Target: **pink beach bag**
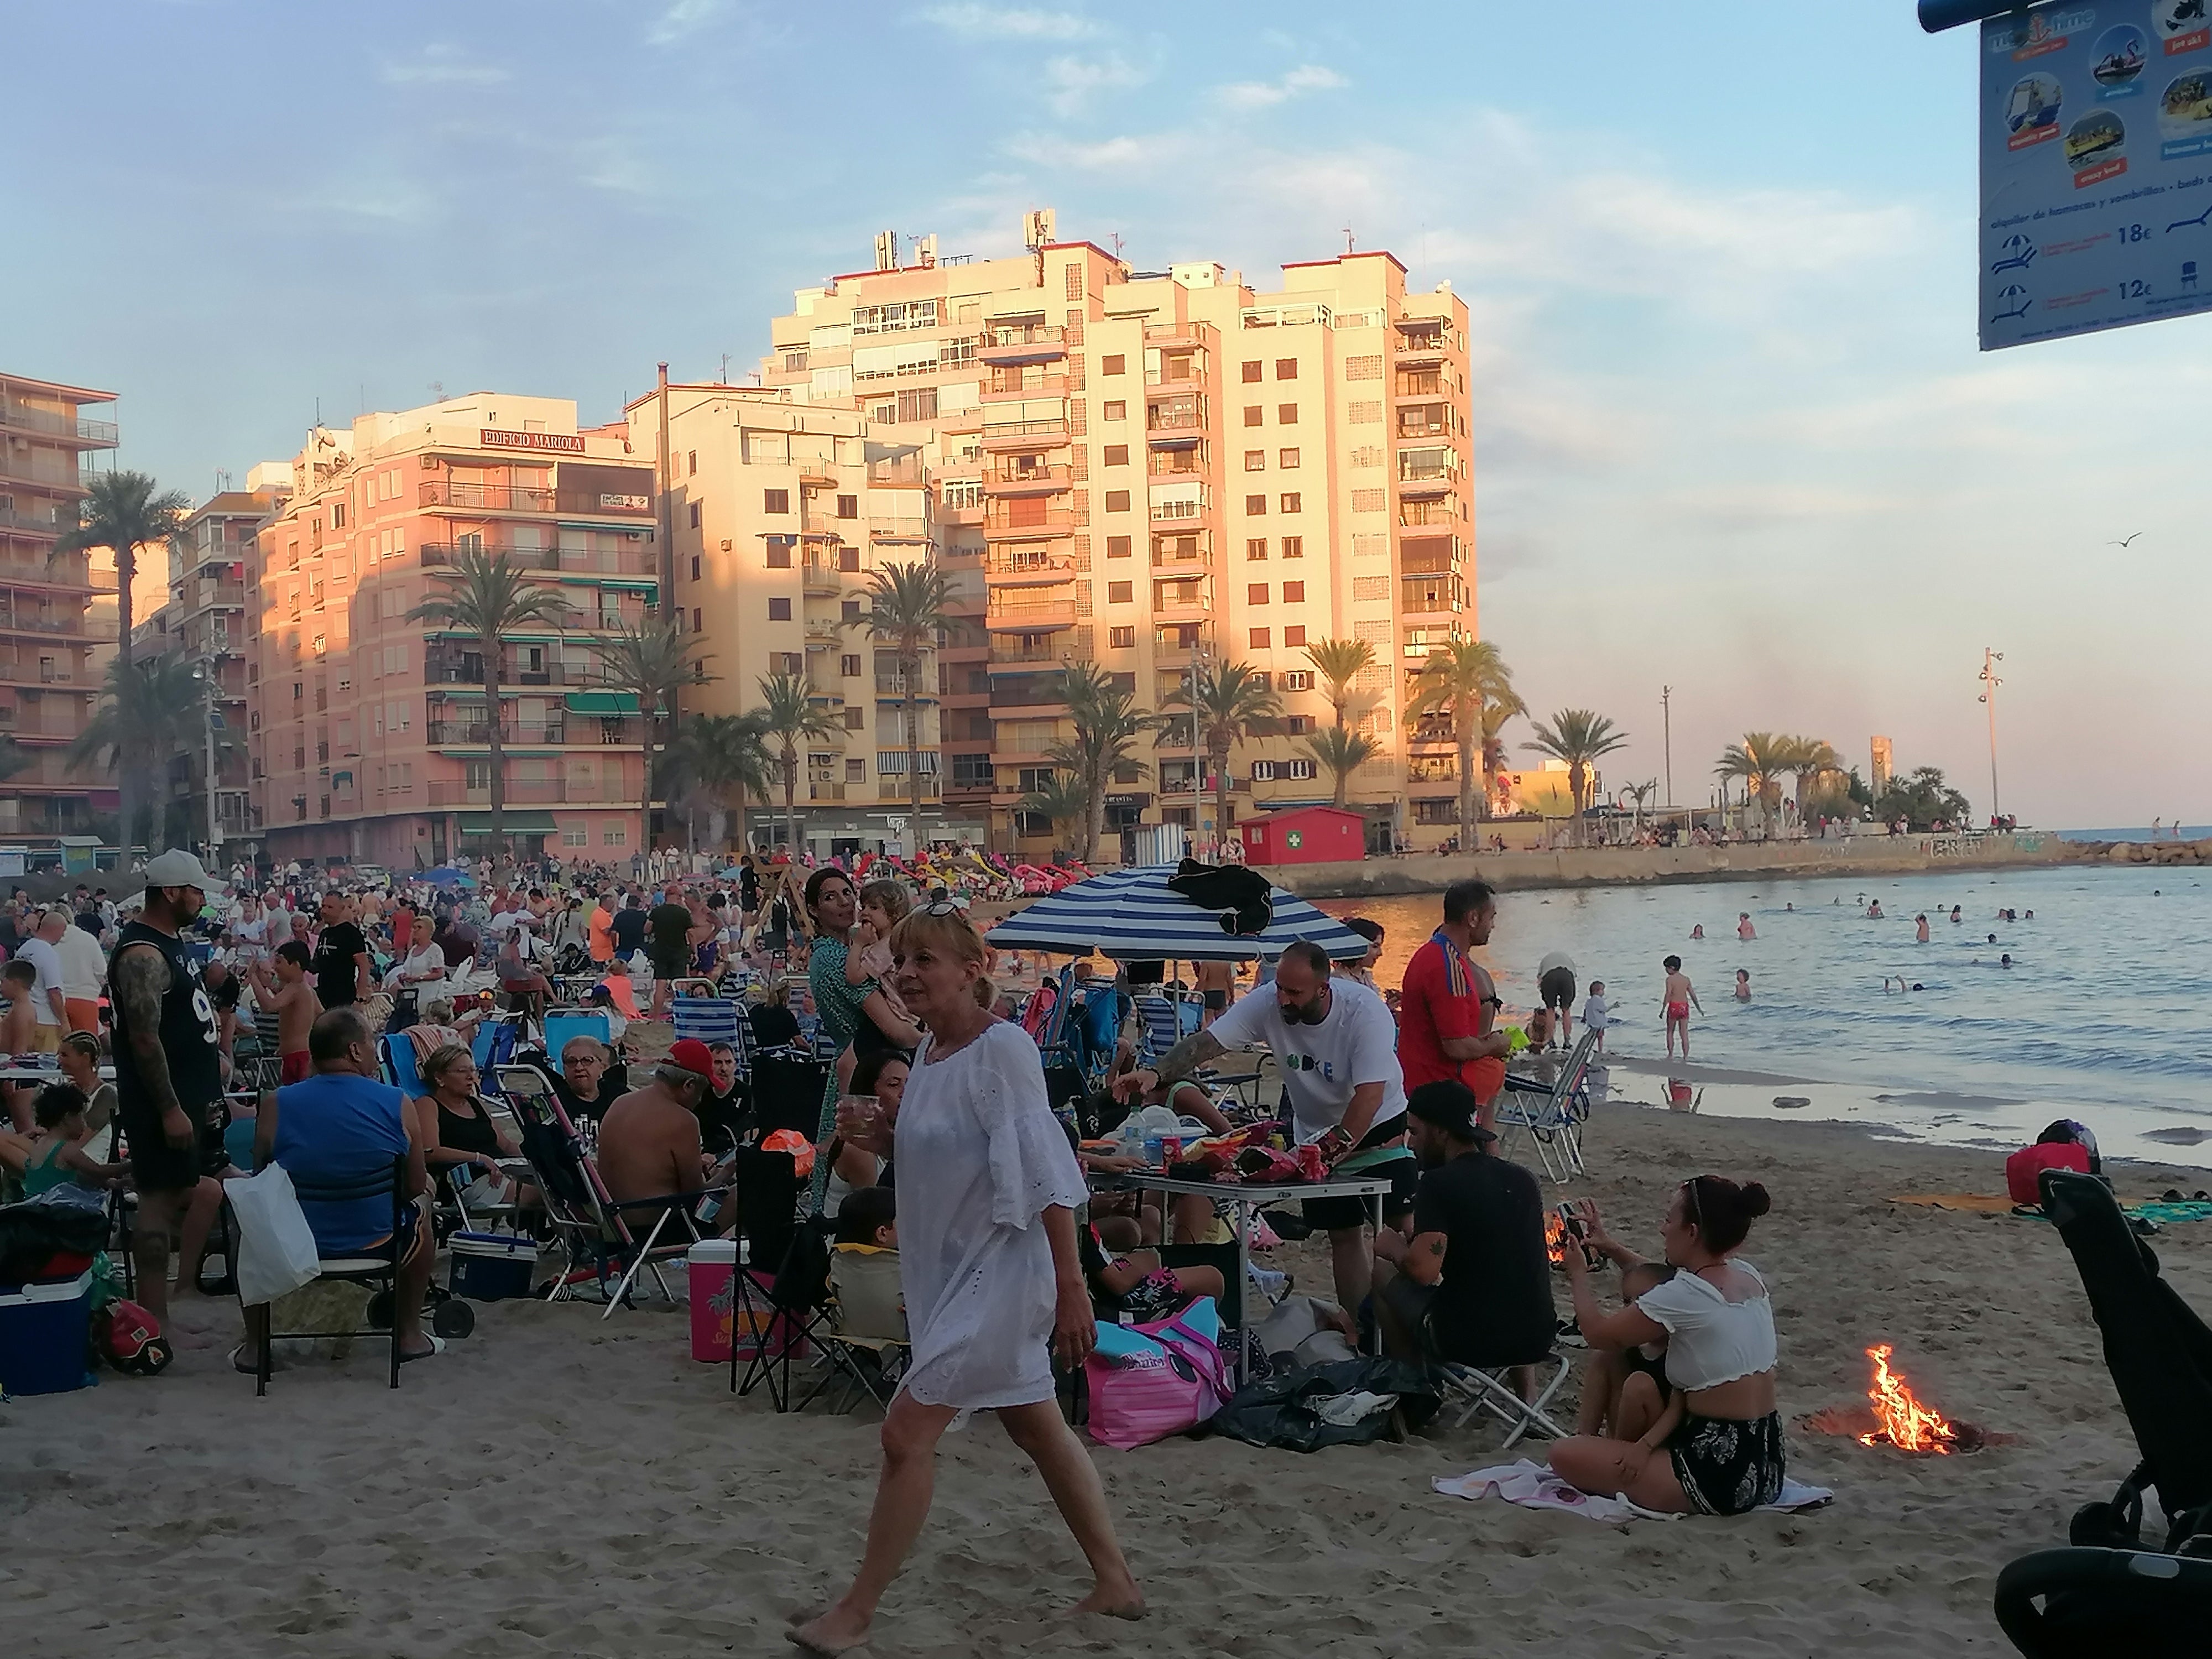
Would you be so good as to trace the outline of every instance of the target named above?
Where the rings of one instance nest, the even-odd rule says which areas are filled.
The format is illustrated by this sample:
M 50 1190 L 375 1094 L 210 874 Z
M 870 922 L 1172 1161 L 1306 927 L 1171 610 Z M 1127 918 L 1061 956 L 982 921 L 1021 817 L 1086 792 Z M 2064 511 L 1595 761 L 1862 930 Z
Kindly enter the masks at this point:
M 1187 1431 L 1211 1418 L 1233 1391 L 1226 1360 L 1215 1340 L 1202 1327 L 1217 1324 L 1210 1298 L 1201 1298 L 1168 1320 L 1128 1328 L 1101 1326 L 1114 1337 L 1109 1352 L 1096 1352 L 1085 1362 L 1090 1434 L 1100 1443 L 1127 1450 Z

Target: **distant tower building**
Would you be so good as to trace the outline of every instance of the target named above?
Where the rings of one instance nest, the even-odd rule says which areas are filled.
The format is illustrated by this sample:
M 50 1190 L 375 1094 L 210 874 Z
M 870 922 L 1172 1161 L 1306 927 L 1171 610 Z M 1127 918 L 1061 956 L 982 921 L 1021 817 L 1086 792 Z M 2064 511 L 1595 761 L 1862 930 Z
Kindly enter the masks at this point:
M 1871 737 L 1871 789 L 1877 799 L 1886 791 L 1893 775 L 1893 760 L 1892 739 L 1879 735 Z

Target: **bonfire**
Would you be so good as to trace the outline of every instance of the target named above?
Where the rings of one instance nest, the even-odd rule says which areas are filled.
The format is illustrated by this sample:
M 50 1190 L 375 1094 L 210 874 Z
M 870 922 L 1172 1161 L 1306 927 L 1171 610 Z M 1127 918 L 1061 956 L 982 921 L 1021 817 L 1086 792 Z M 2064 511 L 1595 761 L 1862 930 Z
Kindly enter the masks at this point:
M 1869 1395 L 1877 1427 L 1857 1437 L 1862 1444 L 1872 1446 L 1886 1443 L 1908 1453 L 1947 1455 L 1963 1448 L 1959 1427 L 1919 1400 L 1904 1378 L 1891 1370 L 1892 1345 L 1883 1344 L 1865 1350 L 1875 1368 Z

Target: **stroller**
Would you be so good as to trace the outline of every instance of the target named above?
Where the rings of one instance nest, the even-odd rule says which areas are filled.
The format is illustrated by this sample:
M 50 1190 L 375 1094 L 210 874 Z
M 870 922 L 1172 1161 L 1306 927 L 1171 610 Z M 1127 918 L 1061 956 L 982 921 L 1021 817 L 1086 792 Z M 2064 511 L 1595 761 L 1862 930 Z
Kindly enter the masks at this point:
M 2007 1637 L 2029 1659 L 2071 1659 L 2123 1652 L 2145 1656 L 2202 1654 L 2212 1627 L 2212 1333 L 2162 1277 L 2154 1252 L 2134 1234 L 2109 1188 L 2096 1176 L 2053 1169 L 2039 1177 L 2044 1206 L 2073 1255 L 2102 1336 L 2105 1358 L 2143 1458 L 2110 1501 L 2087 1504 L 2072 1518 L 2069 1547 L 2042 1550 L 2008 1564 L 1998 1578 L 1994 1610 Z M 2154 1489 L 2166 1526 L 2162 1542 L 2147 1546 L 2142 1536 L 2144 1488 Z

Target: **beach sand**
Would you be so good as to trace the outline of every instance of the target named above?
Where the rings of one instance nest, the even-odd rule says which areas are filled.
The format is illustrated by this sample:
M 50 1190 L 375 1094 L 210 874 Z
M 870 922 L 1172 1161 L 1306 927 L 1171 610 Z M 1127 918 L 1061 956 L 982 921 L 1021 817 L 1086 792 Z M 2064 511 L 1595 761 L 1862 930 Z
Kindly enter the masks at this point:
M 1613 1109 L 1592 1126 L 1593 1192 L 1623 1238 L 1650 1249 L 1672 1182 L 1704 1170 L 1765 1182 L 1776 1203 L 1748 1250 L 1776 1290 L 1784 1417 L 1863 1401 L 1870 1343 L 1895 1343 L 1897 1364 L 1931 1404 L 2018 1439 L 1978 1455 L 1921 1461 L 1791 1428 L 1791 1473 L 1838 1492 L 1824 1511 L 1614 1525 L 1432 1494 L 1429 1480 L 1502 1461 L 1488 1428 L 1304 1456 L 1209 1439 L 1095 1455 L 1153 1614 L 1139 1626 L 1054 1618 L 1084 1589 L 1079 1559 L 1036 1479 L 990 1422 L 947 1437 L 929 1529 L 883 1606 L 878 1655 L 1462 1656 L 1474 1652 L 1775 1656 L 2008 1653 L 1988 1612 L 1995 1573 L 2011 1557 L 2059 1542 L 2075 1505 L 2107 1496 L 2136 1458 L 2069 1256 L 2047 1224 L 1891 1204 L 1902 1193 L 2002 1193 L 2000 1160 L 1986 1153 L 1881 1142 L 1844 1129 Z M 691 1363 L 681 1314 L 511 1303 L 482 1307 L 476 1334 L 385 1390 L 380 1346 L 364 1342 L 349 1361 L 280 1370 L 266 1401 L 223 1363 L 235 1310 L 201 1302 L 182 1322 L 183 1352 L 169 1375 L 0 1406 L 0 1585 L 11 1652 L 46 1655 L 775 1655 L 787 1620 L 836 1594 L 852 1571 L 872 1489 L 878 1415 L 775 1417 L 763 1397 L 732 1401 L 722 1370 Z M 2212 1225 L 2168 1229 L 2156 1246 L 2183 1294 L 2212 1310 Z M 2118 1168 L 2124 1196 L 2198 1185 L 2193 1171 Z M 1325 1284 L 1326 1261 L 1310 1243 L 1283 1253 L 1304 1287 Z

